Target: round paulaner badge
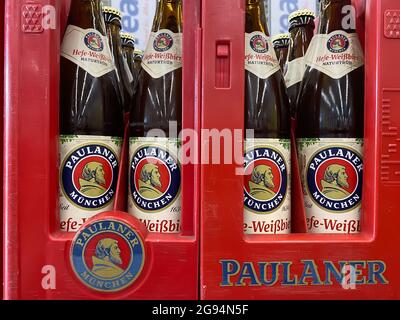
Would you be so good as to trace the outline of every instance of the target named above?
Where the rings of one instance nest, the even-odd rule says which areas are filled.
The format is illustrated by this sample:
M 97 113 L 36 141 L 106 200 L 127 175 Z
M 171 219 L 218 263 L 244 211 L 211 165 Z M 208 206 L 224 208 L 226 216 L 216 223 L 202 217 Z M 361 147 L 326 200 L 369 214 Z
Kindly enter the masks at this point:
M 130 226 L 124 222 L 115 219 L 105 220 L 107 219 L 93 222 L 80 230 L 76 235 L 72 243 L 70 254 L 70 260 L 73 271 L 79 280 L 86 286 L 94 290 L 102 292 L 115 292 L 120 291 L 132 285 L 141 274 L 145 261 L 145 250 L 143 242 L 139 234 Z
M 306 173 L 307 187 L 310 196 L 313 202 L 323 210 L 333 213 L 346 213 L 361 205 L 362 195 L 363 165 L 362 156 L 352 149 L 344 146 L 331 146 L 320 150 L 313 155 L 308 164 Z

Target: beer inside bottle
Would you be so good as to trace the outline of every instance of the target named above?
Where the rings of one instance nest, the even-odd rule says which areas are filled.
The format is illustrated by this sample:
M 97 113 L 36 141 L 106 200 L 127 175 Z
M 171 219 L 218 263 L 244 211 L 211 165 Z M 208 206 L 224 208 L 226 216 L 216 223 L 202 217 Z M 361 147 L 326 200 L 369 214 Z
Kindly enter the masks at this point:
M 266 16 L 264 10 L 264 0 L 246 0 L 245 72 L 245 128 L 253 131 L 254 135 L 246 134 L 245 148 L 244 203 L 244 234 L 279 234 L 290 233 L 291 229 L 290 154 L 290 136 L 289 105 L 282 73 L 267 29 Z
M 292 13 L 289 17 L 289 23 L 290 41 L 288 57 L 287 69 L 285 74 L 285 78 L 290 105 L 292 119 L 296 117 L 296 109 L 297 99 L 301 83 L 305 72 L 306 66 L 304 61 L 304 57 L 308 49 L 310 43 L 314 35 L 315 23 L 314 25 L 315 14 L 311 11 L 307 9 L 301 10 Z
M 297 143 L 302 176 L 304 198 L 307 215 L 309 233 L 356 233 L 360 231 L 363 171 L 364 94 L 364 58 L 361 46 L 355 29 L 355 19 L 350 0 L 321 0 L 321 17 L 318 34 L 312 40 L 305 59 L 307 67 L 299 98 L 297 126 Z
M 167 233 L 179 233 L 181 229 L 181 169 L 177 151 L 180 143 L 177 136 L 182 126 L 182 0 L 159 0 L 151 35 L 143 57 L 142 66 L 143 70 L 140 74 L 137 96 L 137 110 L 131 112 L 130 133 L 130 161 L 128 206 L 129 212 L 143 222 L 150 232 Z
M 101 10 L 101 0 L 72 1 L 68 22 L 68 26 L 61 46 L 60 116 L 60 227 L 61 231 L 76 231 L 89 218 L 100 212 L 112 209 L 116 190 L 123 131 L 123 111 L 120 102 L 116 72 L 106 33 L 105 25 Z
M 280 66 L 282 72 L 286 72 L 286 66 L 288 54 L 289 47 L 289 43 L 290 39 L 288 34 L 279 34 L 272 38 L 272 41 L 274 46 L 275 52 L 279 62 Z
M 106 29 L 110 45 L 116 68 L 120 93 L 125 112 L 129 112 L 131 108 L 132 100 L 133 96 L 134 80 L 133 76 L 126 61 L 123 56 L 122 47 L 122 43 L 120 33 L 122 27 L 121 20 L 122 16 L 120 11 L 112 7 L 104 6 L 103 11 L 104 16 L 106 25 Z

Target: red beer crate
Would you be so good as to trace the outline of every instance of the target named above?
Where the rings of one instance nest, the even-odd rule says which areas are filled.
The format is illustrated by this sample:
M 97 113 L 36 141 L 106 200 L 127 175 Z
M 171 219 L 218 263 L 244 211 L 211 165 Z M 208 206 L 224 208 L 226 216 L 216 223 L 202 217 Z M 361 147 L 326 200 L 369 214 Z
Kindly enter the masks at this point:
M 182 233 L 175 235 L 147 233 L 143 224 L 122 211 L 126 208 L 126 172 L 121 169 L 114 212 L 99 215 L 82 226 L 80 230 L 102 230 L 102 226 L 124 230 L 127 241 L 121 251 L 131 245 L 129 270 L 134 270 L 135 274 L 126 274 L 126 278 L 118 280 L 118 286 L 126 284 L 123 290 L 112 293 L 113 283 L 97 283 L 108 292 L 96 291 L 83 284 L 88 278 L 78 279 L 71 267 L 71 245 L 75 234 L 59 232 L 58 209 L 58 115 L 60 74 L 59 70 L 60 54 L 60 43 L 65 29 L 70 0 L 5 0 L 5 59 L 6 63 L 5 84 L 7 92 L 5 105 L 4 190 L 4 299 L 196 299 L 198 295 L 198 201 L 195 195 L 199 194 L 198 170 L 192 165 L 184 165 L 182 169 Z M 185 4 L 183 88 L 183 128 L 198 129 L 199 121 L 201 41 L 200 22 L 200 1 L 190 1 Z M 123 152 L 127 152 L 126 138 Z M 126 168 L 128 163 L 122 163 L 121 168 Z
M 201 169 L 201 249 L 200 294 L 202 299 L 385 299 L 400 298 L 399 252 L 400 234 L 398 230 L 400 205 L 396 198 L 400 188 L 400 159 L 399 144 L 400 112 L 397 106 L 400 102 L 400 82 L 397 75 L 399 60 L 396 56 L 400 50 L 400 2 L 393 0 L 355 0 L 360 15 L 358 29 L 365 18 L 366 92 L 365 115 L 365 145 L 362 229 L 361 234 L 339 235 L 306 234 L 306 224 L 298 169 L 293 175 L 295 185 L 293 207 L 294 233 L 289 235 L 244 235 L 243 230 L 243 178 L 235 173 L 240 165 L 202 164 Z M 203 94 L 202 129 L 243 129 L 244 119 L 244 0 L 203 0 L 203 29 L 205 37 L 203 44 Z M 202 153 L 208 152 L 209 145 L 203 145 Z

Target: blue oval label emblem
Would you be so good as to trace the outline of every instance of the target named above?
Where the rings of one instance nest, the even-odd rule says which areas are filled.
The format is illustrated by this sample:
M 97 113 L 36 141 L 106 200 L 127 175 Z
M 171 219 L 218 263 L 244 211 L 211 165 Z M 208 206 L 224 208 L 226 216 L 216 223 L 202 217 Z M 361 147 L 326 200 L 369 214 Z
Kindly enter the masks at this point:
M 341 147 L 334 146 L 322 149 L 312 156 L 307 166 L 306 171 L 307 186 L 309 194 L 315 204 L 324 210 L 334 213 L 344 213 L 352 210 L 361 204 L 362 196 L 363 168 L 363 160 L 361 155 L 357 152 L 346 147 Z
M 145 262 L 145 249 L 142 240 L 136 231 L 127 224 L 123 222 L 114 220 L 101 220 L 92 223 L 77 233 L 72 244 L 70 257 L 72 268 L 79 280 L 88 287 L 94 290 L 104 292 L 114 292 L 122 290 L 131 285 L 140 275 Z
M 267 38 L 259 34 L 255 35 L 250 39 L 250 45 L 253 50 L 258 53 L 267 53 L 269 49 L 268 44 Z
M 113 199 L 115 194 L 119 169 L 119 164 L 117 156 L 110 148 L 105 145 L 99 144 L 88 144 L 78 147 L 67 155 L 61 166 L 60 175 L 62 191 L 67 199 L 74 205 L 85 210 L 97 210 L 106 207 Z
M 133 155 L 131 160 L 130 177 L 130 193 L 136 207 L 141 210 L 148 212 L 158 212 L 172 205 L 179 194 L 181 183 L 181 174 L 179 162 L 170 152 L 163 148 L 158 146 L 144 146 L 136 151 Z
M 350 44 L 349 40 L 345 35 L 341 34 L 338 34 L 334 35 L 329 39 L 327 44 L 328 50 L 332 52 L 333 53 L 340 53 L 344 52 L 349 48 Z
M 245 199 L 244 203 L 246 208 L 254 213 L 263 214 L 269 214 L 274 212 L 282 206 L 286 197 L 288 188 L 288 171 L 287 164 L 282 154 L 278 151 L 269 147 L 259 147 L 254 149 L 247 151 L 245 155 L 244 197 Z
M 163 52 L 167 51 L 173 47 L 174 41 L 171 35 L 163 32 L 163 33 L 158 34 L 155 39 L 153 45 L 154 49 L 159 52 Z
M 86 46 L 90 49 L 97 52 L 103 51 L 104 47 L 104 45 L 103 40 L 101 36 L 94 32 L 90 32 L 85 36 L 84 41 Z

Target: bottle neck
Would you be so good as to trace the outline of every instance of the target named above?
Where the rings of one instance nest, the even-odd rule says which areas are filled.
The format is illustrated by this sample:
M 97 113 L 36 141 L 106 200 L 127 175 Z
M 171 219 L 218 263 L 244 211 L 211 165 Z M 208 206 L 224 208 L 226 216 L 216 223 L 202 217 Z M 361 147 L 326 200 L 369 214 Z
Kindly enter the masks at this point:
M 328 34 L 336 30 L 341 30 L 345 31 L 349 33 L 354 33 L 356 30 L 348 28 L 349 24 L 349 19 L 355 19 L 355 17 L 349 17 L 350 12 L 343 7 L 347 6 L 351 6 L 351 0 L 321 0 L 320 5 L 321 18 L 319 26 L 319 34 Z
M 291 29 L 290 33 L 291 41 L 290 48 L 289 61 L 295 60 L 295 59 L 303 57 L 306 53 L 308 49 L 310 43 L 314 35 L 314 25 L 304 25 Z
M 155 19 L 152 28 L 152 32 L 156 32 L 162 29 L 167 29 L 175 33 L 182 33 L 182 0 L 158 0 L 158 2 Z
M 246 33 L 251 33 L 257 31 L 261 32 L 269 36 L 269 32 L 268 30 L 265 11 L 264 0 L 246 0 Z
M 77 26 L 81 28 L 86 29 L 92 28 L 97 30 L 105 36 L 106 32 L 101 6 L 101 0 L 75 0 L 71 1 L 71 5 L 69 17 L 68 24 Z
M 115 59 L 119 59 L 122 54 L 122 43 L 120 35 L 121 28 L 121 24 L 120 24 L 116 22 L 106 22 L 106 27 L 108 38 L 110 42 L 110 46 L 112 51 L 115 58 Z

